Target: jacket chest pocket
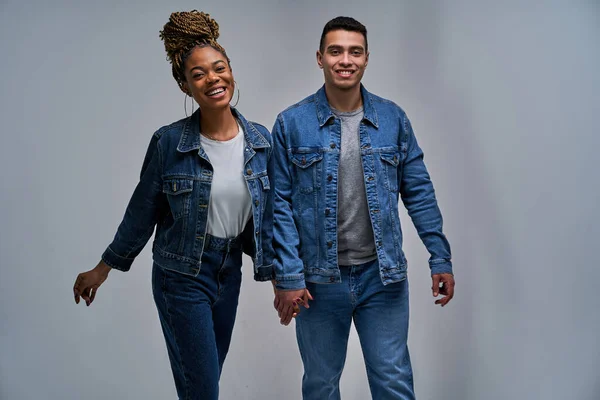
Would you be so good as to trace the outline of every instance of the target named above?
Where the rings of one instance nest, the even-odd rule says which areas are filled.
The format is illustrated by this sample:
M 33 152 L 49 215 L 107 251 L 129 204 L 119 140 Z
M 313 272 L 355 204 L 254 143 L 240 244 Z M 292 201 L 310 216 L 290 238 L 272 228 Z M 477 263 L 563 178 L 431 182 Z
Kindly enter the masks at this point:
M 322 172 L 323 156 L 323 152 L 292 152 L 291 157 L 292 162 L 295 166 L 295 183 L 301 193 L 309 193 L 320 189 L 321 182 L 320 177 Z
M 384 152 L 380 153 L 381 163 L 382 164 L 384 184 L 387 189 L 394 192 L 398 192 L 399 188 L 398 179 L 399 177 L 402 159 L 402 153 L 398 151 L 393 151 L 391 152 Z
M 163 192 L 167 197 L 170 209 L 174 219 L 182 218 L 190 213 L 194 179 L 178 178 L 165 178 L 163 181 Z

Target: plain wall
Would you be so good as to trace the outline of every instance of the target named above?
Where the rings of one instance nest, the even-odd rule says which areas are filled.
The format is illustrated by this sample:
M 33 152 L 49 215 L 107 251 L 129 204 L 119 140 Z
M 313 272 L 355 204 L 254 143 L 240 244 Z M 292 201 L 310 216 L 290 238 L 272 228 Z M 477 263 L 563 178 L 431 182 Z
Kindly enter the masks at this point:
M 409 339 L 418 399 L 480 400 L 521 399 L 592 400 L 600 398 L 600 313 L 597 306 L 600 181 L 598 167 L 600 96 L 600 7 L 598 1 L 495 2 L 489 1 L 236 1 L 192 2 L 30 1 L 0 0 L 0 183 L 0 399 L 155 399 L 176 398 L 165 345 L 150 290 L 151 248 L 149 243 L 127 274 L 113 270 L 90 309 L 73 303 L 72 287 L 76 274 L 95 266 L 118 226 L 136 181 L 148 141 L 156 129 L 184 116 L 183 95 L 174 82 L 158 33 L 172 12 L 197 8 L 209 12 L 221 25 L 220 43 L 227 49 L 242 96 L 238 107 L 245 116 L 271 128 L 278 111 L 317 90 L 324 80 L 314 58 L 323 24 L 337 15 L 351 15 L 368 26 L 371 57 L 363 82 L 370 91 L 399 103 L 410 116 L 435 186 L 452 249 L 457 283 L 455 299 L 444 310 L 433 305 L 427 263 L 428 255 L 406 213 L 402 213 L 411 292 L 411 325 Z M 233 342 L 221 379 L 221 399 L 299 399 L 302 369 L 293 327 L 279 326 L 270 285 L 252 282 L 250 260 L 245 257 L 245 274 Z M 370 399 L 359 343 L 353 330 L 341 386 L 344 400 Z

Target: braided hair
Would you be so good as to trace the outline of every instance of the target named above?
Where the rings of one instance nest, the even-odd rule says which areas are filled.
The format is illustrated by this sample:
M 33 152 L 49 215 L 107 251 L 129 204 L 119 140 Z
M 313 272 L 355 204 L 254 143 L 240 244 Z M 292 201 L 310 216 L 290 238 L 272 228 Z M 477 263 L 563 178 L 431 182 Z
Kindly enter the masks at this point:
M 172 66 L 172 73 L 181 90 L 185 92 L 183 85 L 186 81 L 184 67 L 185 62 L 194 48 L 210 46 L 224 55 L 228 63 L 231 63 L 223 47 L 216 41 L 219 36 L 219 25 L 209 14 L 195 10 L 187 12 L 175 12 L 171 14 L 169 20 L 164 26 L 162 31 L 160 31 L 159 36 L 164 43 L 168 59 Z

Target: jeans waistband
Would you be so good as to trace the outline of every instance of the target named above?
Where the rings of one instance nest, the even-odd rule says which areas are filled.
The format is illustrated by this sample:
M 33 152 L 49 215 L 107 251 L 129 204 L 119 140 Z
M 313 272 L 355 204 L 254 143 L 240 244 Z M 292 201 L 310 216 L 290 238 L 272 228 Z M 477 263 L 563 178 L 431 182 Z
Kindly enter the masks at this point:
M 227 253 L 233 250 L 240 250 L 242 247 L 242 240 L 240 235 L 234 238 L 221 238 L 208 234 L 206 234 L 204 249 L 210 249 L 219 251 Z

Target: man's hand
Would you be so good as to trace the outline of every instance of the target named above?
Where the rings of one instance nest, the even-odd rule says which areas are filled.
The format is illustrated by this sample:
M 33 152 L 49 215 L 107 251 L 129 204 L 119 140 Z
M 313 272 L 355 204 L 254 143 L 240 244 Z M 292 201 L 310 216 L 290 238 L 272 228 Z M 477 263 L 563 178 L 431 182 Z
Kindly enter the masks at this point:
M 452 299 L 454 295 L 454 291 L 455 283 L 453 275 L 448 273 L 441 274 L 432 275 L 432 291 L 434 298 L 441 294 L 443 297 L 435 301 L 435 304 L 439 304 L 443 307 Z
M 310 308 L 308 302 L 313 299 L 310 293 L 307 289 L 301 289 L 299 290 L 276 290 L 275 292 L 274 307 L 278 312 L 281 324 L 287 326 L 291 321 L 300 311 L 300 304 L 306 308 Z

